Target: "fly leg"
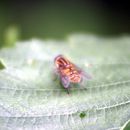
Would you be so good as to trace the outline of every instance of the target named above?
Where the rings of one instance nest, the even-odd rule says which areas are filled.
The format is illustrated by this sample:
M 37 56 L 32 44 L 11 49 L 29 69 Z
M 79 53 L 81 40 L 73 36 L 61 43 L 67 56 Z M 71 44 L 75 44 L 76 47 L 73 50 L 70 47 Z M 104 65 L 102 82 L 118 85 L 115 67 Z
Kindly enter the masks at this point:
M 67 90 L 68 96 L 70 94 L 69 89 L 70 88 L 65 89 Z

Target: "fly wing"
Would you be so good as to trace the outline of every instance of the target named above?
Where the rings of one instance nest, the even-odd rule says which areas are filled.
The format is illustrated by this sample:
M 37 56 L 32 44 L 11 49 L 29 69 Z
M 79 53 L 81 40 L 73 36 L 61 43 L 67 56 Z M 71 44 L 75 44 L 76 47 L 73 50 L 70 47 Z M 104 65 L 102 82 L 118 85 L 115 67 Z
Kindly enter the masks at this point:
M 61 78 L 61 82 L 64 87 L 65 88 L 69 88 L 70 82 L 67 76 L 63 76 L 62 74 Z
M 92 79 L 92 76 L 88 74 L 88 73 L 81 70 L 80 73 L 82 76 L 89 80 L 90 79 Z
M 73 64 L 73 66 L 74 66 L 77 71 L 78 69 L 79 74 L 82 74 L 80 75 L 87 79 L 90 80 L 88 79 L 92 79 L 92 76 L 86 72 L 85 73 L 82 69 L 77 66 Z

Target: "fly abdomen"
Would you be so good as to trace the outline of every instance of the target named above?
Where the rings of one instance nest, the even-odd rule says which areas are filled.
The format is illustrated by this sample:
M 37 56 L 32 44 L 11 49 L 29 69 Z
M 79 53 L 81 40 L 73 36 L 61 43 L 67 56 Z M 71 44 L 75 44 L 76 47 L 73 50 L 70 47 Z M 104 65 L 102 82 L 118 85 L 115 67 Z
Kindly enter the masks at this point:
M 70 79 L 71 82 L 76 83 L 80 82 L 81 78 L 77 71 L 73 70 L 75 71 L 71 71 L 73 72 L 69 75 Z

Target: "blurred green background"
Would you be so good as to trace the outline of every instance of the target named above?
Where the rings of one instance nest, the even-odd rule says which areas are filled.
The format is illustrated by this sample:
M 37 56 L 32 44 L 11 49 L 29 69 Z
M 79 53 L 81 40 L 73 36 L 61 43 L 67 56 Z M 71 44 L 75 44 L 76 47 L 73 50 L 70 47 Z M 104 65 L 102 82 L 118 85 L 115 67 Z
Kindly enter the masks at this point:
M 130 17 L 129 13 L 130 9 L 129 3 L 125 1 L 99 0 L 68 0 L 70 1 L 64 0 L 49 0 L 25 1 L 11 0 L 13 1 L 4 0 L 6 1 L 0 2 L 0 45 L 6 44 L 8 45 L 13 43 L 18 40 L 25 40 L 31 38 L 42 38 L 46 39 L 50 38 L 61 39 L 66 38 L 70 34 L 78 32 L 79 33 L 89 33 L 99 35 L 108 36 L 112 36 L 126 34 L 130 34 Z

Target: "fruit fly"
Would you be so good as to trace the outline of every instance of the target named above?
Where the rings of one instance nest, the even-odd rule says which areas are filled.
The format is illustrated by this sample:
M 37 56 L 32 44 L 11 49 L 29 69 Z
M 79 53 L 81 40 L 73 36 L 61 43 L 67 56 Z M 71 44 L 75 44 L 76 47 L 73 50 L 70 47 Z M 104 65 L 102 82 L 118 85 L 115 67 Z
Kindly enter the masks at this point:
M 56 67 L 56 74 L 58 74 L 60 78 L 60 80 L 65 89 L 67 89 L 68 95 L 69 93 L 70 83 L 82 83 L 84 78 L 91 79 L 91 76 L 86 73 L 83 71 L 73 63 L 71 62 L 62 55 L 58 55 L 54 60 L 54 63 Z

